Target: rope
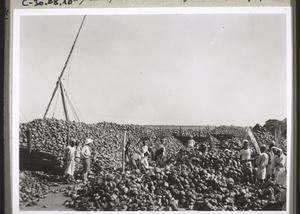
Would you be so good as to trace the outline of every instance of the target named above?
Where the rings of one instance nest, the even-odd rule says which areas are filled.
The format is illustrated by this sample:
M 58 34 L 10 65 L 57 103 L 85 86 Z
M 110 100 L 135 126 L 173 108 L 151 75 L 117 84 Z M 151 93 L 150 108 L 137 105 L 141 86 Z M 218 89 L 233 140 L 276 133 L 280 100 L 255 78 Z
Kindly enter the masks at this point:
M 71 110 L 73 111 L 73 116 L 74 114 L 74 112 L 72 108 L 72 106 L 68 98 L 67 93 L 63 85 L 62 85 L 64 96 L 65 94 L 66 102 L 69 102 L 67 103 L 71 106 Z M 75 117 L 75 122 L 76 120 L 76 115 Z
M 57 90 L 62 77 L 65 71 L 71 56 L 73 51 L 78 38 L 79 34 L 81 30 L 86 17 L 86 15 L 84 15 L 82 22 L 76 36 L 73 44 L 70 51 L 67 59 L 65 63 L 61 73 L 56 84 L 55 88 L 53 92 L 45 113 L 43 117 L 45 118 L 50 107 L 52 101 Z
M 79 114 L 81 118 L 81 122 L 82 120 L 85 124 L 85 121 L 77 105 L 73 96 L 69 87 L 68 88 L 68 83 L 67 85 L 68 91 L 72 99 L 71 100 L 73 104 L 74 102 L 74 104 L 76 108 L 75 107 L 76 110 Z
M 64 87 L 64 91 L 69 93 L 65 93 L 69 103 L 72 109 L 73 113 L 73 115 L 77 118 L 78 122 L 83 121 L 84 121 L 82 116 L 77 105 L 76 104 L 74 97 L 72 95 L 71 91 L 69 87 L 70 74 L 72 69 L 72 64 L 75 52 L 76 51 L 74 51 L 70 58 L 70 60 L 68 68 L 66 70 L 66 79 L 64 79 L 66 83 L 67 89 L 67 91 Z M 73 105 L 73 103 L 75 105 L 75 109 Z M 79 115 L 77 113 L 78 111 Z M 67 95 L 69 94 L 70 96 Z M 81 117 L 81 121 L 80 119 Z
M 68 95 L 66 93 L 66 97 L 68 101 L 68 102 L 70 105 L 73 112 L 73 114 L 77 120 L 79 123 L 80 121 L 80 120 L 74 108 L 74 106 L 73 106 L 71 101 Z
M 71 101 L 63 85 L 63 89 L 66 96 L 68 102 L 71 107 L 72 112 L 73 110 L 73 115 L 76 117 L 74 118 L 78 120 L 79 123 L 80 121 L 80 120 L 77 114 Z

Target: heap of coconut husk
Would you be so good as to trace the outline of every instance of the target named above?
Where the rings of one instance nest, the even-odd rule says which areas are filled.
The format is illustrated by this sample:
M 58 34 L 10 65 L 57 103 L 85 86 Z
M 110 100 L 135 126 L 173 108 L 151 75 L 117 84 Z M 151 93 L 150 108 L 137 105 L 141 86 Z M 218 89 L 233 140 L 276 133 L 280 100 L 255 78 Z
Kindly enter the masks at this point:
M 245 129 L 244 127 L 230 126 L 220 126 L 218 127 L 217 127 L 211 131 L 211 134 L 216 135 L 231 135 L 232 137 L 243 138 L 245 135 L 246 134 Z
M 287 150 L 287 138 L 286 133 L 287 135 L 286 119 L 282 120 L 284 121 L 273 120 L 269 120 L 262 126 L 258 124 L 256 124 L 253 128 L 253 133 L 255 136 L 259 145 L 265 145 L 269 146 L 271 143 L 275 143 L 276 147 L 278 147 L 282 149 L 286 154 Z
M 159 168 L 152 168 L 146 171 L 128 171 L 124 174 L 117 170 L 106 170 L 102 171 L 86 186 L 71 188 L 66 191 L 66 195 L 72 198 L 64 204 L 79 211 L 166 211 L 189 210 L 208 210 L 212 211 L 223 210 L 263 210 L 271 205 L 277 206 L 280 202 L 278 196 L 283 190 L 270 182 L 260 185 L 244 184 L 241 180 L 242 175 L 238 155 L 238 151 L 232 152 L 225 152 L 218 150 L 212 152 L 202 153 L 197 150 L 185 150 L 180 159 L 176 159 L 172 164 L 163 169 Z
M 20 124 L 20 147 L 25 148 L 27 145 L 26 130 L 30 130 L 32 138 L 32 150 L 43 151 L 55 155 L 58 159 L 63 160 L 65 156 L 64 150 L 67 144 L 68 132 L 69 134 L 69 138 L 83 143 L 86 138 L 91 138 L 95 141 L 91 146 L 93 151 L 92 158 L 93 159 L 92 166 L 93 168 L 95 163 L 97 168 L 117 168 L 121 167 L 122 162 L 122 149 L 124 138 L 124 132 L 127 131 L 127 136 L 132 142 L 133 151 L 139 151 L 142 145 L 141 140 L 148 139 L 150 143 L 156 147 L 161 142 L 156 140 L 158 138 L 167 138 L 170 143 L 166 144 L 167 157 L 177 152 L 183 147 L 181 142 L 175 139 L 168 130 L 161 130 L 148 126 L 126 125 L 120 125 L 113 123 L 104 122 L 95 124 L 89 124 L 73 122 L 68 122 L 63 120 L 51 119 L 38 119 L 28 123 Z
M 69 133 L 69 137 L 81 142 L 90 137 L 96 142 L 92 144 L 92 169 L 95 173 L 89 185 L 68 189 L 66 193 L 71 199 L 65 204 L 77 210 L 123 210 L 178 210 L 182 209 L 189 210 L 263 210 L 272 205 L 279 204 L 277 195 L 283 190 L 271 182 L 259 186 L 244 184 L 241 180 L 241 169 L 238 154 L 242 146 L 241 142 L 245 137 L 245 129 L 225 126 L 217 128 L 210 135 L 206 132 L 202 141 L 195 144 L 200 148 L 202 144 L 207 148 L 204 152 L 200 149 L 186 151 L 182 143 L 173 137 L 176 131 L 177 135 L 178 129 L 162 129 L 149 126 L 128 125 L 121 125 L 105 122 L 94 124 L 79 123 L 53 119 L 40 119 L 24 124 L 20 124 L 20 147 L 27 147 L 26 130 L 30 130 L 32 137 L 32 149 L 50 153 L 62 160 L 65 156 L 64 151 Z M 127 171 L 124 176 L 120 171 L 121 164 L 123 140 L 125 131 L 127 131 L 127 136 L 132 142 L 133 149 L 137 151 L 141 148 L 141 140 L 148 139 L 151 145 L 156 148 L 160 142 L 159 138 L 168 138 L 166 146 L 168 165 L 166 169 L 152 168 L 147 171 Z M 31 172 L 20 172 L 20 203 L 24 205 L 29 203 L 40 197 L 45 197 L 49 189 L 49 181 L 56 178 L 43 174 L 38 174 Z M 253 133 L 259 144 L 268 144 L 275 139 L 271 132 L 265 127 L 258 125 L 253 127 Z M 233 136 L 225 140 L 215 138 L 214 136 L 227 134 Z M 286 149 L 284 134 L 281 138 L 279 147 Z M 191 134 L 189 130 L 185 130 L 185 135 L 196 134 L 200 130 L 194 130 Z M 177 156 L 180 150 L 184 153 L 180 160 Z

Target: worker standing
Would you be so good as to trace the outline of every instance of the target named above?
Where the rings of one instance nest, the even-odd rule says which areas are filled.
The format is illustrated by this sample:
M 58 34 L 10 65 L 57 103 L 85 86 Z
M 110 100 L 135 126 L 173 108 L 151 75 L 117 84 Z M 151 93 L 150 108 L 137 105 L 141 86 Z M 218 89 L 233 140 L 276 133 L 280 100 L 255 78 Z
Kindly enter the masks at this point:
M 80 169 L 81 163 L 81 154 L 82 146 L 80 141 L 76 141 L 75 152 L 75 168 L 74 166 L 75 171 L 78 171 Z
M 247 140 L 245 140 L 243 141 L 244 145 L 242 149 L 241 149 L 239 154 L 242 167 L 242 169 L 241 167 L 243 174 L 245 183 L 246 182 L 248 182 L 248 180 L 252 183 L 254 182 L 253 175 L 252 161 L 251 156 L 253 152 L 253 150 L 249 148 L 249 141 Z
M 274 182 L 277 184 L 282 186 L 285 185 L 286 181 L 286 157 L 283 153 L 282 149 L 279 149 L 278 147 L 276 154 L 274 161 L 275 161 L 275 168 L 274 170 L 275 178 Z
M 78 164 L 80 162 L 81 154 L 82 147 L 80 142 L 78 140 L 76 143 L 75 156 L 75 160 Z
M 150 153 L 146 152 L 141 156 L 141 163 L 143 167 L 143 169 L 147 169 L 145 170 L 149 169 L 149 164 L 148 160 L 149 154 Z
M 268 165 L 269 159 L 269 158 L 265 151 L 266 150 L 266 146 L 262 145 L 260 148 L 261 153 L 256 160 L 257 172 L 257 178 L 258 182 L 263 183 L 266 177 L 266 166 Z
M 143 156 L 147 151 L 148 153 L 148 147 L 147 142 L 145 139 L 143 142 L 143 145 L 141 149 L 141 156 Z
M 148 147 L 146 139 L 144 142 L 143 140 L 143 145 L 141 151 L 141 163 L 144 168 L 146 169 L 150 168 L 149 167 L 148 159 L 149 155 Z
M 92 174 L 90 169 L 91 159 L 91 148 L 89 146 L 93 141 L 93 140 L 89 138 L 85 140 L 85 143 L 81 151 L 81 154 L 83 162 L 83 183 L 86 184 L 87 184 L 88 180 L 88 175 L 89 173 Z
M 193 148 L 195 146 L 195 142 L 192 135 L 191 135 L 189 140 L 188 141 L 187 147 L 189 148 Z
M 75 162 L 75 143 L 76 143 L 74 139 L 73 138 L 70 142 L 70 143 L 66 148 L 65 150 L 66 154 L 66 159 L 67 163 L 66 164 L 66 168 L 64 173 L 66 177 L 67 182 L 74 181 Z
M 156 158 L 156 166 L 160 167 L 164 167 L 163 164 L 164 164 L 165 152 L 165 147 L 166 139 L 164 138 L 160 140 L 162 141 L 161 142 L 158 149 L 155 154 Z
M 274 160 L 275 156 L 272 150 L 273 147 L 274 149 L 275 143 L 273 142 L 269 145 L 269 149 L 267 153 L 269 158 L 268 164 L 266 168 L 266 180 L 271 180 L 269 179 L 273 180 L 274 178 Z

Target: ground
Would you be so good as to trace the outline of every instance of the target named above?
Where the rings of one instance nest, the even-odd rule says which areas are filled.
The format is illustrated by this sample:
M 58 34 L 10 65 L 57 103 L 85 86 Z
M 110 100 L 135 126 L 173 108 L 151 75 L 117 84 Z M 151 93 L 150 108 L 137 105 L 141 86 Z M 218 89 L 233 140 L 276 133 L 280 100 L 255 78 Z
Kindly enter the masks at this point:
M 58 186 L 51 187 L 51 191 L 52 190 L 56 192 L 51 192 L 47 194 L 46 198 L 42 199 L 39 199 L 38 203 L 37 201 L 37 206 L 33 206 L 23 207 L 20 208 L 21 211 L 65 211 L 71 211 L 74 210 L 63 205 L 66 200 L 71 199 L 63 195 L 65 193 L 62 191 L 58 191 L 61 189 L 66 188 L 70 186 L 72 187 L 76 185 L 77 184 L 63 184 L 63 183 Z

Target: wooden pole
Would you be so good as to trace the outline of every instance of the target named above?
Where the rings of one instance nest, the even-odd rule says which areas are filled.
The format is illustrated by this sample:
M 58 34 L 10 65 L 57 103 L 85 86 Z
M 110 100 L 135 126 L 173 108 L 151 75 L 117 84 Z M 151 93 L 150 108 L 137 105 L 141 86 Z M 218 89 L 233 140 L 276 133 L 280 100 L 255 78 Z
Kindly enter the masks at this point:
M 125 152 L 126 138 L 127 131 L 125 131 L 124 134 L 124 138 L 122 152 L 122 172 L 124 175 L 125 171 Z
M 67 108 L 66 104 L 65 99 L 63 88 L 63 86 L 62 82 L 60 82 L 60 86 L 62 99 L 63 105 L 65 116 L 67 121 L 69 121 L 69 117 Z
M 213 148 L 213 147 L 211 135 L 209 131 L 207 133 L 207 140 L 210 146 L 210 152 Z
M 68 126 L 67 135 L 67 147 L 69 145 L 70 139 L 70 128 Z
M 180 131 L 179 129 L 180 135 L 181 138 L 182 136 L 182 129 L 180 125 Z
M 31 153 L 31 148 L 32 150 L 31 143 L 31 132 L 28 128 L 26 131 L 27 139 L 27 143 L 28 155 L 32 154 Z
M 82 27 L 86 17 L 86 15 L 84 15 L 83 19 L 77 34 L 73 44 L 71 48 L 70 52 L 66 61 L 63 68 L 61 73 L 59 77 L 57 83 L 56 81 L 56 85 L 51 97 L 50 101 L 46 109 L 46 111 L 43 117 L 44 118 L 45 118 L 49 109 L 53 99 L 55 95 L 62 77 L 68 64 L 69 60 L 71 56 L 77 40 Z

